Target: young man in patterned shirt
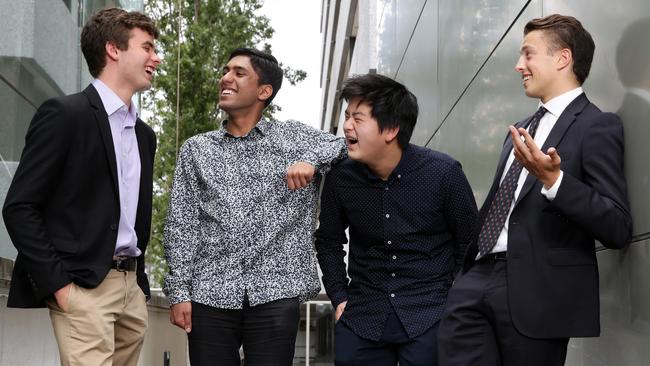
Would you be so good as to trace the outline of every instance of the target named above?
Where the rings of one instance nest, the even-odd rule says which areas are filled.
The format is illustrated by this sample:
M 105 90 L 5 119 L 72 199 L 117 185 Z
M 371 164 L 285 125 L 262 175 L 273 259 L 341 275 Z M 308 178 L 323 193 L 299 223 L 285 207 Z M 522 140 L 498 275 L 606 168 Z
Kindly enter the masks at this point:
M 345 157 L 345 140 L 295 121 L 272 122 L 262 117 L 263 111 L 271 102 L 281 86 L 283 73 L 274 57 L 256 50 L 243 48 L 233 51 L 220 79 L 219 107 L 229 114 L 220 129 L 189 138 L 182 146 L 176 169 L 164 237 L 165 254 L 170 267 L 163 287 L 171 303 L 171 322 L 188 332 L 190 362 L 194 365 L 210 365 L 217 361 L 222 365 L 240 365 L 239 350 L 242 344 L 247 365 L 288 365 L 292 363 L 299 318 L 299 303 L 317 295 L 320 289 L 313 246 L 312 234 L 316 224 L 315 212 L 321 175 L 335 159 Z
M 350 158 L 333 168 L 326 178 L 321 199 L 320 224 L 315 236 L 319 262 L 323 273 L 323 282 L 336 312 L 336 365 L 436 365 L 437 327 L 453 275 L 460 267 L 465 246 L 469 243 L 477 212 L 471 189 L 459 163 L 447 155 L 409 143 L 418 115 L 417 99 L 405 86 L 385 76 L 369 74 L 354 77 L 346 81 L 340 96 L 349 102 L 345 114 L 344 130 Z M 345 229 L 349 229 L 349 265 L 346 272 L 343 246 L 347 241 Z

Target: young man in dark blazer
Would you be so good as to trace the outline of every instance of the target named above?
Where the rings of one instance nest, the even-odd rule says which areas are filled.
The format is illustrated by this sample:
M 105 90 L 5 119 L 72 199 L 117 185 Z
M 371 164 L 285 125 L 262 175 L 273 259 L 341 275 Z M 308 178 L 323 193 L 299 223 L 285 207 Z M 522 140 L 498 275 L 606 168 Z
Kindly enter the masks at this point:
M 8 301 L 8 307 L 33 308 L 48 306 L 63 365 L 136 365 L 147 325 L 146 297 L 150 291 L 144 268 L 144 256 L 150 233 L 153 162 L 157 142 L 153 130 L 139 119 L 131 99 L 134 93 L 149 88 L 156 67 L 160 62 L 153 44 L 159 33 L 152 20 L 143 14 L 114 8 L 97 12 L 84 27 L 81 36 L 81 46 L 91 74 L 96 78 L 82 93 L 47 100 L 37 111 L 29 127 L 22 156 L 5 201 L 3 215 L 8 232 L 18 252 L 13 273 Z
M 505 142 L 492 187 L 479 214 L 477 234 L 467 253 L 463 273 L 457 277 L 449 295 L 439 334 L 440 365 L 564 365 L 569 337 L 593 337 L 599 335 L 599 298 L 597 261 L 594 247 L 596 239 L 607 248 L 619 249 L 627 246 L 631 238 L 631 219 L 623 170 L 623 127 L 617 115 L 602 112 L 586 98 L 581 87 L 589 72 L 595 46 L 590 35 L 574 17 L 552 15 L 531 20 L 526 26 L 516 71 L 521 74 L 526 95 L 540 100 L 540 107 L 534 115 L 510 127 L 510 135 Z

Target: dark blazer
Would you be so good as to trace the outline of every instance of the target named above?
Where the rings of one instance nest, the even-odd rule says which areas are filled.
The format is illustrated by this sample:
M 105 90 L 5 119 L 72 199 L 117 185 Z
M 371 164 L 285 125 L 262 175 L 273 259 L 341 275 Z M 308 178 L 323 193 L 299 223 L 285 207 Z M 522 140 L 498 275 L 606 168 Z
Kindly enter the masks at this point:
M 44 300 L 70 281 L 90 289 L 100 284 L 110 269 L 115 248 L 120 212 L 115 152 L 107 114 L 96 89 L 90 84 L 83 92 L 46 101 L 37 111 L 26 134 L 25 147 L 4 204 L 3 215 L 7 230 L 18 253 L 14 266 L 7 307 L 45 307 Z M 156 140 L 153 130 L 138 118 L 135 127 L 141 163 L 140 191 L 135 228 L 138 238 L 138 247 L 142 252 L 137 265 L 138 283 L 145 295 L 149 296 L 149 285 L 144 269 L 144 255 L 150 234 L 152 203 L 152 174 Z
M 556 147 L 562 160 L 561 165 L 564 176 L 555 199 L 549 202 L 540 192 L 543 184 L 532 175 L 528 175 L 509 220 L 507 273 L 509 306 L 513 322 L 518 331 L 529 337 L 538 338 L 583 337 L 599 335 L 599 303 L 598 272 L 595 248 L 595 239 L 608 248 L 621 249 L 631 241 L 632 225 L 623 170 L 623 129 L 621 121 L 615 114 L 602 112 L 582 94 L 569 104 L 552 129 L 542 149 L 546 151 L 550 147 Z M 479 232 L 498 187 L 506 161 L 512 149 L 512 143 L 509 135 L 505 141 L 492 187 L 479 213 Z M 465 272 L 472 264 L 478 251 L 475 239 L 467 251 L 464 267 Z M 529 118 L 516 125 L 526 127 Z

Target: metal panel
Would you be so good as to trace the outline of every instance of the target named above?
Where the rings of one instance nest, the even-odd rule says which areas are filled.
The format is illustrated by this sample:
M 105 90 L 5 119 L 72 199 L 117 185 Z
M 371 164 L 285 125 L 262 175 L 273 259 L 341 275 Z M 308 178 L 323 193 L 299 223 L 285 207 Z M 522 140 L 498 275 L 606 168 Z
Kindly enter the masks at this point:
M 437 46 L 437 1 L 428 1 L 421 15 L 411 41 L 410 46 L 406 49 L 401 66 L 398 71 L 396 78 L 407 86 L 418 98 L 419 112 L 418 123 L 411 140 L 412 143 L 423 145 L 431 135 L 438 124 L 438 89 L 434 87 L 438 81 L 436 76 L 437 64 L 436 50 Z
M 439 59 L 439 66 L 440 116 L 441 120 L 447 114 L 471 79 L 496 45 L 526 3 L 521 0 L 503 0 L 499 1 L 482 0 L 478 1 L 439 1 L 439 26 L 440 31 L 438 55 Z M 523 28 L 515 28 L 511 31 L 518 35 L 522 35 Z M 538 2 L 533 2 L 529 6 L 540 9 Z M 504 66 L 505 73 L 509 68 Z
M 381 18 L 379 23 L 377 51 L 378 53 L 378 72 L 388 76 L 394 77 L 398 69 L 401 60 L 404 54 L 408 41 L 412 34 L 421 11 L 426 1 L 422 0 L 396 1 L 398 0 L 386 0 L 381 8 L 380 13 Z
M 499 154 L 509 125 L 535 112 L 537 101 L 525 96 L 519 74 L 514 71 L 514 66 L 518 57 L 523 27 L 528 20 L 541 14 L 541 2 L 533 1 L 526 9 L 511 31 L 505 38 L 452 111 L 428 146 L 452 155 L 460 161 L 473 189 L 478 205 L 482 203 L 491 184 Z M 446 91 L 441 88 L 441 94 Z

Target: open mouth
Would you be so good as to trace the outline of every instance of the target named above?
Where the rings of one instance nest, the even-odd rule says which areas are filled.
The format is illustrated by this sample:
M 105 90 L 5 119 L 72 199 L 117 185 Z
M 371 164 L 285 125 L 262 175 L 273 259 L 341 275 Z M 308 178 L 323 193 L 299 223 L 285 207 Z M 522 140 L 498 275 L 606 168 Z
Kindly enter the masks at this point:
M 235 91 L 231 89 L 224 89 L 221 91 L 221 95 L 231 95 L 235 93 Z
M 348 147 L 349 146 L 354 146 L 358 143 L 358 139 L 350 137 L 347 137 L 346 139 Z
M 150 66 L 146 66 L 145 69 L 145 73 L 146 71 L 149 75 L 153 76 L 154 71 L 155 73 L 155 68 Z

